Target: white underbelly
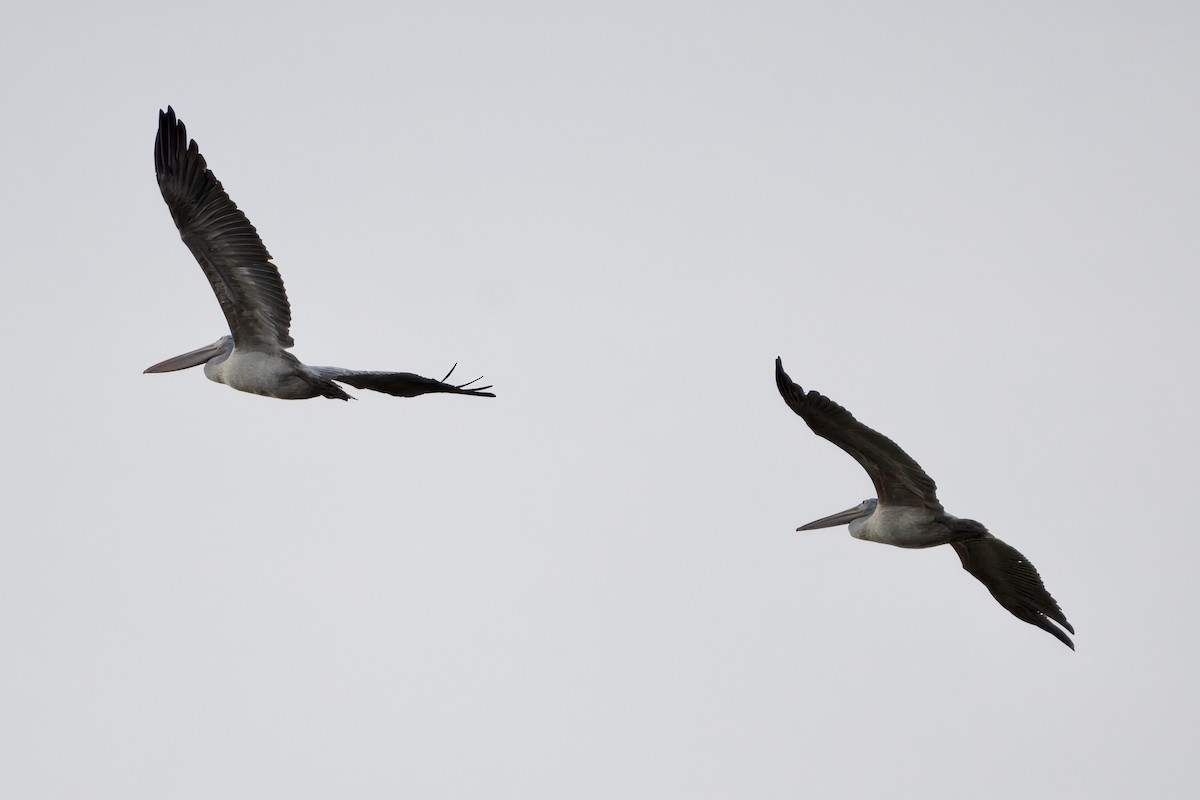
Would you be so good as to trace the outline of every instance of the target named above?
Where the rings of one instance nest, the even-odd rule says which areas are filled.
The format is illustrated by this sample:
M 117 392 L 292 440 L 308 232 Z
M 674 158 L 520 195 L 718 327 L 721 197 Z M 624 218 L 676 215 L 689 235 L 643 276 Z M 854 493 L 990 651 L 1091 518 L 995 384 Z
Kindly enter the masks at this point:
M 256 352 L 239 352 L 235 350 L 226 360 L 214 366 L 212 370 L 206 365 L 205 373 L 211 379 L 241 391 L 275 397 L 288 397 L 308 388 L 297 374 L 298 363 L 291 359 L 275 354 Z
M 922 548 L 944 544 L 949 541 L 949 531 L 945 526 L 934 521 L 935 514 L 931 509 L 903 506 L 879 506 L 867 519 L 851 523 L 850 532 L 855 538 L 907 548 Z

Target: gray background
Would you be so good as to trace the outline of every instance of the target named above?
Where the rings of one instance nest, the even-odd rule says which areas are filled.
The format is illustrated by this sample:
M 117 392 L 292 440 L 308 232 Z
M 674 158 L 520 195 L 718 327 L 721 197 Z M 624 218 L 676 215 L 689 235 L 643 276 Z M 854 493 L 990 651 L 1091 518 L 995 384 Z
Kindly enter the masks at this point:
M 1197 9 L 1188 3 L 241 2 L 7 5 L 0 28 L 3 105 L 4 530 L 0 558 L 0 794 L 14 798 L 396 798 L 1192 797 L 1197 730 L 1195 561 L 1198 196 Z M 265 241 L 288 283 L 298 356 L 309 363 L 487 376 L 500 397 L 283 402 L 232 392 L 194 372 L 144 376 L 143 367 L 224 334 L 224 318 L 155 189 L 152 155 L 157 110 L 171 103 Z M 938 482 L 948 511 L 980 520 L 1031 558 L 1079 631 L 1077 653 L 1006 614 L 945 548 L 911 552 L 793 528 L 869 497 L 872 487 L 853 460 L 810 433 L 777 397 L 771 372 L 777 354 L 800 384 L 826 393 L 906 448 Z

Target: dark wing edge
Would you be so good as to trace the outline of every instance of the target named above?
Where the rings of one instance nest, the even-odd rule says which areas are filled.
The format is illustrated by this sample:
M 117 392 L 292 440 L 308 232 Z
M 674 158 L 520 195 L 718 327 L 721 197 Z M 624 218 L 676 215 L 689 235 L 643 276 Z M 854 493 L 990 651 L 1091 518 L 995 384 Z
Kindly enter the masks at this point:
M 495 394 L 487 391 L 492 385 L 473 386 L 480 378 L 457 385 L 445 382 L 454 370 L 453 366 L 442 381 L 410 373 L 370 371 L 359 371 L 333 367 L 308 367 L 323 379 L 344 383 L 359 389 L 375 391 L 399 397 L 413 397 L 430 393 L 444 393 L 490 397 L 495 397 Z
M 1076 633 L 1057 603 L 1047 590 L 1036 568 L 1017 550 L 994 536 L 988 534 L 982 537 L 951 542 L 965 570 L 985 585 L 998 603 L 1019 619 L 1049 632 L 1074 651 L 1073 641 L 1061 630 L 1051 623 L 1051 619 L 1072 634 Z
M 155 163 L 157 182 L 182 238 L 204 271 L 223 310 L 236 344 L 243 349 L 270 349 L 291 347 L 294 343 L 289 333 L 291 318 L 290 307 L 281 277 L 255 228 L 231 199 L 208 167 L 194 139 L 189 144 L 185 125 L 168 105 L 167 111 L 159 111 L 159 126 L 155 144 Z
M 776 382 L 780 394 L 788 406 L 803 419 L 814 433 L 836 445 L 854 458 L 870 476 L 881 504 L 925 507 L 940 513 L 944 510 L 936 496 L 936 484 L 912 458 L 890 439 L 857 421 L 852 414 L 832 400 L 815 391 L 806 392 L 785 373 L 781 358 L 776 358 Z

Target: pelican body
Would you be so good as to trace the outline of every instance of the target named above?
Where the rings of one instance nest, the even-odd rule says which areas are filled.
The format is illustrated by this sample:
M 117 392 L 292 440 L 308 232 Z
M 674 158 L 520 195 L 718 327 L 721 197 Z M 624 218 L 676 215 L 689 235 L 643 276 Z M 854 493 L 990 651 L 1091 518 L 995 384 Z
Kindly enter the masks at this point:
M 853 538 L 905 548 L 923 548 L 952 544 L 964 568 L 986 586 L 995 599 L 1013 615 L 1052 634 L 1073 650 L 1075 645 L 1063 630 L 1075 632 L 1032 564 L 1014 548 L 992 535 L 981 523 L 948 515 L 936 497 L 936 484 L 913 459 L 888 438 L 857 421 L 847 410 L 815 391 L 806 392 L 785 373 L 781 359 L 776 360 L 776 386 L 787 405 L 808 424 L 812 431 L 846 451 L 868 472 L 878 495 L 850 509 L 797 527 L 798 532 L 847 524 Z
M 160 113 L 155 146 L 155 162 L 158 185 L 182 238 L 205 273 L 225 315 L 231 333 L 211 344 L 146 368 L 145 373 L 176 371 L 203 364 L 207 378 L 243 392 L 284 399 L 328 398 L 346 400 L 353 399 L 338 383 L 406 398 L 428 393 L 448 393 L 491 397 L 490 386 L 472 387 L 477 380 L 458 385 L 447 383 L 454 366 L 441 381 L 410 373 L 364 371 L 305 365 L 287 350 L 295 344 L 290 334 L 291 311 L 282 279 L 254 226 L 230 198 L 206 164 L 194 139 L 189 143 L 185 127 L 171 107 Z

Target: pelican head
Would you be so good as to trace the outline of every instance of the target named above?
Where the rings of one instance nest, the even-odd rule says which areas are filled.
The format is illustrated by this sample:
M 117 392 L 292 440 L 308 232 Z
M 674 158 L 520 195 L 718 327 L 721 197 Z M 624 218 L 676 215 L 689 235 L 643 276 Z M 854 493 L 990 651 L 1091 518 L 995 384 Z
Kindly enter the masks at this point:
M 878 502 L 876 498 L 869 498 L 854 507 L 830 516 L 822 518 L 798 527 L 796 531 L 806 531 L 830 527 L 850 523 L 856 520 L 869 518 L 877 506 Z
M 211 344 L 190 352 L 167 359 L 145 369 L 143 373 L 157 373 L 181 370 L 206 363 L 216 358 L 223 360 L 232 352 L 234 344 L 232 336 L 226 335 Z

